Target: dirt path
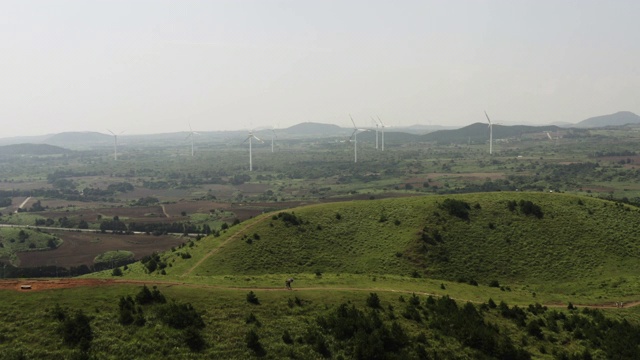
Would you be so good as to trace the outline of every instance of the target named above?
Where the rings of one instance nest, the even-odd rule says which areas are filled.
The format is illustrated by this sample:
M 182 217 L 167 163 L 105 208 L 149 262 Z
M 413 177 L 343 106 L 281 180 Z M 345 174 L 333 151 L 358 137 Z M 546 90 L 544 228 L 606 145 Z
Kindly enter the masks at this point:
M 17 214 L 19 209 L 23 209 L 26 204 L 27 204 L 30 199 L 31 201 L 31 197 L 28 197 L 19 205 L 18 210 L 15 211 Z
M 239 230 L 233 235 L 228 238 L 217 247 L 211 250 L 183 274 L 180 276 L 184 277 L 190 275 L 194 269 L 201 265 L 204 261 L 214 254 L 216 253 L 228 243 L 243 234 L 245 230 L 260 223 L 271 217 L 268 215 L 263 215 L 263 217 L 254 222 L 250 224 L 245 225 L 244 227 Z
M 334 287 L 297 287 L 292 290 L 285 289 L 284 286 L 276 288 L 272 287 L 236 287 L 216 285 L 197 284 L 175 281 L 150 280 L 104 279 L 65 278 L 63 279 L 22 279 L 0 280 L 0 290 L 13 290 L 23 292 L 28 292 L 79 287 L 94 287 L 115 285 L 119 284 L 142 285 L 150 285 L 181 286 L 206 289 L 233 290 L 278 291 L 325 291 L 349 291 L 372 292 L 389 292 L 403 294 L 415 294 L 423 296 L 433 296 L 438 297 L 443 295 L 418 291 L 374 288 Z M 622 307 L 617 306 L 615 302 L 611 303 L 593 304 L 586 305 L 582 304 L 573 304 L 579 308 L 605 309 L 626 308 L 632 308 L 640 305 L 640 301 L 631 301 L 633 302 L 623 303 Z M 566 304 L 555 303 L 542 305 L 552 308 L 566 308 Z M 464 299 L 451 298 L 457 301 L 469 301 L 473 303 L 483 303 L 479 301 L 472 301 Z
M 166 218 L 170 218 L 170 216 L 167 212 L 165 206 L 166 205 L 161 205 L 162 210 L 164 215 L 165 215 Z

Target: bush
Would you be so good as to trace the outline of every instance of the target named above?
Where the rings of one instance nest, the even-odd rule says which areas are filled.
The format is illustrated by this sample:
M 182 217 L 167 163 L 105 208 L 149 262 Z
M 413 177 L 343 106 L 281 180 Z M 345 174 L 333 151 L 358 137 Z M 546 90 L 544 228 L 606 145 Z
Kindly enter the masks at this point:
M 191 351 L 198 352 L 202 351 L 206 346 L 206 342 L 202 336 L 200 331 L 194 327 L 187 327 L 183 334 L 183 340 L 187 345 Z
M 114 276 L 123 276 L 123 274 L 122 270 L 118 267 L 114 268 L 111 275 Z
M 261 344 L 260 341 L 259 335 L 256 333 L 254 329 L 252 329 L 246 334 L 245 339 L 248 348 L 252 350 L 259 356 L 263 356 L 265 353 L 264 349 Z
M 370 293 L 370 295 L 367 299 L 366 302 L 367 306 L 368 306 L 375 309 L 381 309 L 380 300 L 377 294 L 375 293 Z
M 91 319 L 80 310 L 72 316 L 66 316 L 62 324 L 61 332 L 63 336 L 63 342 L 67 345 L 73 347 L 79 346 L 83 351 L 87 351 L 93 338 L 93 333 L 90 324 Z
M 185 329 L 189 327 L 204 328 L 205 326 L 201 316 L 193 307 L 190 303 L 181 304 L 183 303 L 174 302 L 161 306 L 158 310 L 157 314 L 160 321 L 175 329 Z
M 469 211 L 471 207 L 467 202 L 459 200 L 446 198 L 440 208 L 447 211 L 451 216 L 454 216 L 464 220 L 469 220 Z
M 251 291 L 246 295 L 247 302 L 258 305 L 260 304 L 260 302 L 258 298 L 253 291 Z
M 290 334 L 288 330 L 285 330 L 282 337 L 283 342 L 290 345 L 293 344 L 294 341 Z

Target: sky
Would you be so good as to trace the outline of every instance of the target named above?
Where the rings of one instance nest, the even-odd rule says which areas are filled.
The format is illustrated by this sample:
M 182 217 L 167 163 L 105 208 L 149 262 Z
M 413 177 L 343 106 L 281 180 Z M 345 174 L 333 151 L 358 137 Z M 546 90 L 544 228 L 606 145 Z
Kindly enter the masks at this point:
M 630 110 L 640 115 L 640 0 L 565 0 L 386 1 L 314 0 L 277 1 L 265 0 L 206 1 L 74 0 L 0 0 L 0 137 L 27 136 L 73 131 L 122 132 L 126 135 L 189 131 L 217 131 L 272 127 L 283 128 L 303 122 L 319 122 L 351 127 L 350 114 L 359 127 L 373 126 L 371 117 L 380 117 L 388 126 L 425 125 L 463 126 L 484 120 L 485 110 L 496 123 L 511 124 L 573 123 L 595 116 Z

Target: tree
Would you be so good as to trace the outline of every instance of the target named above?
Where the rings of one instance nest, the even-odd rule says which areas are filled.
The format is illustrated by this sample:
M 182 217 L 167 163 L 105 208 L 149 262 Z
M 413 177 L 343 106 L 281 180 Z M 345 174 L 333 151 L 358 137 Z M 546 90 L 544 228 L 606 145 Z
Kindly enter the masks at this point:
M 260 304 L 260 302 L 258 298 L 253 291 L 251 291 L 246 295 L 247 302 L 258 305 Z
M 63 342 L 67 345 L 73 347 L 79 346 L 83 351 L 87 351 L 93 338 L 93 333 L 90 324 L 91 319 L 80 310 L 79 310 L 72 316 L 66 316 L 62 324 L 62 328 Z

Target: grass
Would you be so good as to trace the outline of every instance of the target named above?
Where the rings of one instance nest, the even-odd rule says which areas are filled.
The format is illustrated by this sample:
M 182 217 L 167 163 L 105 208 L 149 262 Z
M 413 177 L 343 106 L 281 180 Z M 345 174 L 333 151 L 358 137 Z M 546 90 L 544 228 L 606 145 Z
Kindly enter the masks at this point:
M 118 250 L 114 251 L 108 251 L 99 255 L 94 258 L 94 263 L 98 264 L 99 263 L 107 263 L 116 262 L 116 263 L 121 261 L 130 260 L 134 258 L 134 253 L 130 251 L 122 250 Z
M 288 223 L 275 213 L 265 214 L 233 228 L 219 238 L 207 237 L 178 252 L 164 254 L 171 266 L 166 269 L 168 275 L 181 276 L 212 249 L 217 250 L 194 270 L 192 275 L 205 276 L 234 274 L 238 275 L 331 273 L 336 274 L 365 274 L 424 277 L 453 281 L 476 281 L 485 285 L 494 280 L 513 286 L 529 286 L 537 292 L 552 292 L 569 296 L 581 294 L 603 299 L 630 296 L 640 290 L 635 274 L 640 270 L 640 264 L 633 260 L 639 256 L 640 233 L 636 229 L 637 209 L 603 200 L 564 194 L 503 192 L 499 193 L 420 197 L 315 205 L 290 210 L 299 224 Z M 469 220 L 459 219 L 439 207 L 446 198 L 460 199 L 471 205 Z M 507 201 L 529 201 L 541 207 L 543 218 L 523 214 L 521 210 L 509 211 Z M 443 239 L 432 244 L 422 244 L 421 235 L 424 230 L 431 236 L 437 231 Z M 180 251 L 189 251 L 191 258 L 181 259 Z M 218 249 L 219 244 L 233 237 Z
M 327 297 L 327 291 L 296 289 L 292 291 L 269 291 L 253 289 L 261 305 L 252 305 L 245 300 L 249 289 L 220 289 L 197 286 L 176 286 L 159 284 L 158 289 L 170 299 L 191 303 L 202 315 L 206 325 L 202 335 L 209 346 L 200 354 L 192 353 L 183 343 L 180 332 L 166 327 L 154 317 L 152 308 L 144 308 L 148 321 L 144 327 L 122 326 L 117 321 L 118 297 L 137 294 L 140 285 L 117 285 L 102 287 L 97 291 L 93 288 L 79 288 L 27 293 L 0 290 L 3 300 L 0 304 L 0 312 L 4 320 L 0 324 L 0 333 L 3 340 L 0 344 L 0 352 L 7 354 L 22 354 L 28 358 L 67 358 L 77 351 L 62 344 L 56 321 L 52 319 L 52 309 L 57 304 L 64 308 L 81 309 L 92 318 L 91 325 L 95 336 L 91 348 L 92 353 L 117 358 L 152 358 L 160 356 L 174 358 L 250 358 L 254 355 L 245 345 L 244 336 L 251 328 L 257 332 L 269 358 L 278 358 L 293 353 L 299 358 L 320 358 L 313 346 L 302 340 L 310 325 L 315 323 L 317 317 L 329 314 L 341 304 L 349 303 L 366 312 L 366 299 L 372 291 L 379 296 L 382 305 L 381 318 L 391 324 L 389 316 L 394 312 L 396 320 L 412 339 L 422 333 L 426 335 L 428 348 L 441 352 L 476 358 L 475 353 L 449 337 L 425 325 L 403 318 L 401 314 L 412 294 L 387 291 L 364 290 L 360 291 L 333 289 Z M 527 345 L 522 346 L 538 358 L 551 358 L 552 349 L 567 349 L 581 351 L 585 345 L 578 341 L 571 341 L 567 343 L 543 341 L 527 336 L 525 330 L 500 316 L 494 309 L 484 312 L 485 318 L 514 339 L 527 339 Z M 640 312 L 634 309 L 607 312 L 613 319 L 623 317 L 637 322 Z M 557 339 L 571 339 L 571 334 L 564 330 L 556 334 L 544 328 L 546 336 L 554 335 Z M 335 355 L 346 354 L 336 340 L 327 337 Z M 287 345 L 281 339 L 286 329 L 296 341 L 293 345 Z M 469 285 L 447 283 L 448 289 L 469 287 Z M 260 326 L 246 321 L 251 314 L 259 321 Z M 540 354 L 540 345 L 546 346 L 549 355 Z M 399 279 L 379 279 L 375 282 L 394 281 Z M 422 303 L 427 295 L 417 294 Z M 546 317 L 529 315 L 529 320 Z M 495 290 L 484 288 L 489 296 Z M 419 284 L 425 280 L 417 279 L 413 285 Z M 465 301 L 458 301 L 458 306 L 462 306 Z M 478 301 L 485 302 L 488 297 Z M 361 278 L 351 280 L 359 282 Z
M 27 251 L 50 250 L 50 241 L 53 241 L 57 247 L 62 243 L 61 239 L 55 236 L 35 230 L 15 228 L 0 228 L 0 258 L 15 260 L 17 253 Z M 26 234 L 21 236 L 21 233 Z

